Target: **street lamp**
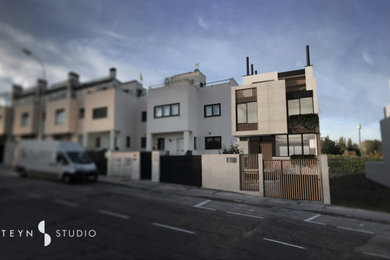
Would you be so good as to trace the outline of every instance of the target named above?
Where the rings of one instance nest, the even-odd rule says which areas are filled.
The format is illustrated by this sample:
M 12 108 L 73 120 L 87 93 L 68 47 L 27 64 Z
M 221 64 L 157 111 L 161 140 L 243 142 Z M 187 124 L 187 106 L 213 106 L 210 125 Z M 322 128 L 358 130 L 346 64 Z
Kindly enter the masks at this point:
M 24 48 L 23 47 L 22 52 L 28 56 L 32 57 L 35 61 L 36 60 L 41 67 L 42 69 L 42 75 L 44 80 L 46 80 L 46 71 L 45 66 L 42 60 L 37 56 L 30 51 L 30 50 Z
M 359 124 L 361 123 L 357 124 L 358 133 L 359 139 L 359 151 L 361 148 L 361 124 Z

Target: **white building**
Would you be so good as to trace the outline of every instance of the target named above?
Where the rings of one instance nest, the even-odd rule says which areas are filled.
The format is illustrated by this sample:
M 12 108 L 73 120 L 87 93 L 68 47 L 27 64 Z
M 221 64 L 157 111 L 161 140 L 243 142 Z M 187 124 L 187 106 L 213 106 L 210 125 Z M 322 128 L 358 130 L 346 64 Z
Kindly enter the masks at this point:
M 206 83 L 206 76 L 197 69 L 195 71 L 181 74 L 166 78 L 163 85 L 155 88 L 150 88 L 148 93 L 147 112 L 148 116 L 147 125 L 147 150 L 159 150 L 164 151 L 172 155 L 182 155 L 189 151 L 195 154 L 217 153 L 221 152 L 224 146 L 228 147 L 233 144 L 236 140 L 231 133 L 231 115 L 230 92 L 231 87 L 239 85 L 233 78 L 218 82 L 210 83 Z
M 253 73 L 253 64 L 251 73 L 249 73 L 249 58 L 247 58 L 247 75 L 243 77 L 242 85 L 231 88 L 232 117 L 231 124 L 233 136 L 239 137 L 240 141 L 238 143 L 245 153 L 262 153 L 265 160 L 272 160 L 273 157 L 288 157 L 292 155 L 320 155 L 320 138 L 318 114 L 318 106 L 316 80 L 313 74 L 313 68 L 310 64 L 309 57 L 307 64 L 304 69 L 284 72 L 273 72 L 257 74 L 257 72 Z M 309 55 L 307 47 L 307 57 Z M 308 122 L 307 126 L 304 122 Z

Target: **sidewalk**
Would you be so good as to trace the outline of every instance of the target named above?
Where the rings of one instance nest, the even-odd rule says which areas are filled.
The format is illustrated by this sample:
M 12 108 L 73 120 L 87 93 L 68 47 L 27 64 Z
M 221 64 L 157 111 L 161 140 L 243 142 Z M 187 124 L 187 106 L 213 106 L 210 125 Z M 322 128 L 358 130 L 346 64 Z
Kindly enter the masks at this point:
M 353 218 L 362 220 L 378 222 L 390 224 L 390 214 L 380 212 L 330 205 L 326 205 L 320 202 L 269 198 L 224 191 L 196 187 L 169 183 L 159 183 L 143 180 L 133 180 L 119 177 L 105 176 L 99 176 L 99 181 L 103 183 L 108 183 L 136 189 L 161 191 L 168 192 L 185 196 L 190 196 L 213 200 L 226 201 L 248 204 L 264 207 L 277 207 L 295 210 L 307 211 L 319 214 L 340 216 Z

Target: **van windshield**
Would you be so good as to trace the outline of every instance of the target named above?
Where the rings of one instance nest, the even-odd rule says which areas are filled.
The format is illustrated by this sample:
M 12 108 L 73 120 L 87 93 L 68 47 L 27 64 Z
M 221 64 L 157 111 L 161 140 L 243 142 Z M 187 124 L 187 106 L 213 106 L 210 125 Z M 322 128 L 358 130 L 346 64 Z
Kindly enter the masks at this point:
M 79 151 L 75 152 L 67 152 L 67 154 L 71 160 L 72 161 L 75 163 L 84 164 L 89 164 L 93 162 L 87 155 L 85 152 L 82 152 Z

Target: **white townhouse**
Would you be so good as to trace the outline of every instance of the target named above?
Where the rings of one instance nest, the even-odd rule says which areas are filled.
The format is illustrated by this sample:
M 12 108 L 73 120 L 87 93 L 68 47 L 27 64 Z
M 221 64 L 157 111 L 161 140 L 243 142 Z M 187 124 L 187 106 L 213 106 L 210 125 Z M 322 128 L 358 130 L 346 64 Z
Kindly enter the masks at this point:
M 233 78 L 216 82 L 206 83 L 206 76 L 196 68 L 193 72 L 185 73 L 166 78 L 164 84 L 157 87 L 150 88 L 148 92 L 147 103 L 147 111 L 148 117 L 146 130 L 147 138 L 147 150 L 159 150 L 172 155 L 182 155 L 189 151 L 193 154 L 197 154 L 220 153 L 224 147 L 228 147 L 234 143 L 237 139 L 232 136 L 231 121 L 231 112 L 230 91 L 231 87 L 239 85 Z

